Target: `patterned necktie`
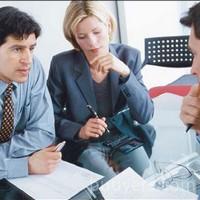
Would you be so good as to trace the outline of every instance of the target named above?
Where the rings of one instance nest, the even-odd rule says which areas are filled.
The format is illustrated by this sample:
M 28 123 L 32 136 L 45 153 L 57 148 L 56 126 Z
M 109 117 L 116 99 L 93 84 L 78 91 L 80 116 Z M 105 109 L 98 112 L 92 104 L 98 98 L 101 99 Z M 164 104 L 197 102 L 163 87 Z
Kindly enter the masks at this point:
M 13 85 L 11 82 L 6 89 L 4 98 L 2 120 L 0 132 L 0 141 L 1 143 L 5 142 L 9 140 L 13 130 L 14 126 L 14 108 L 12 98 Z

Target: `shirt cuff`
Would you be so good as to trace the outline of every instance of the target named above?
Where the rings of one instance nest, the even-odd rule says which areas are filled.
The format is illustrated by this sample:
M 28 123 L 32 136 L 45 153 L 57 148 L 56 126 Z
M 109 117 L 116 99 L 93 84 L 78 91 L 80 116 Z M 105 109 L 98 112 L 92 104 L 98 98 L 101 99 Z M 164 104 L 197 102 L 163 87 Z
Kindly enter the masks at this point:
M 126 77 L 119 76 L 119 84 L 123 84 L 126 83 L 130 76 L 130 74 Z
M 8 178 L 14 178 L 28 176 L 28 157 L 23 157 L 25 158 L 8 159 L 6 159 L 6 163 L 7 175 Z

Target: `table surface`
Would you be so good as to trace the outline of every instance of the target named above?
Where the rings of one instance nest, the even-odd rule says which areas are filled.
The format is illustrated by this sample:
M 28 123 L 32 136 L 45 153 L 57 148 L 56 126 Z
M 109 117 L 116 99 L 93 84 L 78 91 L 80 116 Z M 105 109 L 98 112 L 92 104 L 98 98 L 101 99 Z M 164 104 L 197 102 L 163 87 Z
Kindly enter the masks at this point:
M 199 178 L 197 178 L 193 173 L 190 179 L 185 179 L 179 180 L 168 185 L 171 185 L 179 187 L 180 187 L 194 193 L 198 194 L 200 193 L 200 157 L 198 153 L 193 153 L 191 154 L 180 159 L 181 160 L 174 161 L 174 163 L 170 163 L 164 168 L 167 170 L 171 173 L 176 169 L 173 167 L 175 162 L 176 163 L 181 164 L 188 167 L 193 172 L 197 172 L 195 173 L 199 174 Z M 12 199 L 19 200 L 23 199 L 24 200 L 30 200 L 34 199 L 32 198 L 12 184 L 5 179 L 1 179 L 3 180 L 0 180 L 0 199 L 3 200 L 8 200 Z M 76 195 L 71 198 L 70 200 L 78 200 L 82 199 L 87 200 L 102 200 L 104 199 L 98 189 L 104 182 L 101 180 L 96 183 L 80 192 Z M 153 186 L 160 186 L 155 182 L 161 180 L 165 182 L 167 180 L 166 173 L 164 178 L 162 173 L 156 173 L 145 179 Z M 198 162 L 198 168 L 196 164 L 194 165 L 195 162 Z M 179 167 L 181 167 L 177 165 L 177 169 Z M 166 176 L 166 180 L 163 179 L 165 178 Z M 189 184 L 184 184 L 187 183 Z

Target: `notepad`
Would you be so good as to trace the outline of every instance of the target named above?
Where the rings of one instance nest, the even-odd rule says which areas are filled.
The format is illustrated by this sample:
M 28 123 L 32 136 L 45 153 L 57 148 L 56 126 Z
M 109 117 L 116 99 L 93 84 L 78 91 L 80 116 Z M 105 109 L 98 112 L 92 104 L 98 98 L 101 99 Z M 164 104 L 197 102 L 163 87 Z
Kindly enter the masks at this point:
M 10 182 L 15 185 L 29 195 L 35 199 L 68 199 L 72 197 L 85 188 L 94 183 L 104 177 L 100 175 L 83 168 L 77 166 L 73 164 L 63 161 L 61 161 L 61 162 L 58 166 L 54 172 L 48 175 L 29 175 L 28 177 L 12 179 L 9 179 Z
M 197 195 L 193 193 L 178 188 L 178 189 L 171 186 L 168 188 L 164 190 L 158 190 L 149 185 L 147 182 L 134 171 L 133 172 L 132 168 L 127 168 L 127 169 L 123 171 L 119 174 L 100 187 L 100 190 L 103 196 L 106 200 L 111 199 L 188 199 L 192 200 L 193 199 L 197 199 Z

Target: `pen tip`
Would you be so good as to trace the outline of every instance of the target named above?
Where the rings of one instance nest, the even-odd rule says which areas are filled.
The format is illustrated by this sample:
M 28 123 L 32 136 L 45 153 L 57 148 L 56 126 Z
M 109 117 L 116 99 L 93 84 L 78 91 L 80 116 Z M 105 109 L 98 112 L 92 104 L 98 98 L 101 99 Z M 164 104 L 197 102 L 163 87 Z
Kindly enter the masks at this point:
M 188 124 L 186 131 L 186 133 L 190 130 L 193 125 L 192 124 Z

